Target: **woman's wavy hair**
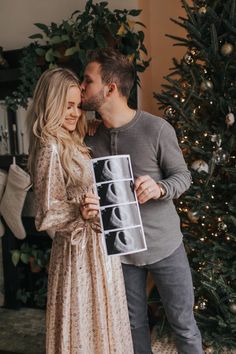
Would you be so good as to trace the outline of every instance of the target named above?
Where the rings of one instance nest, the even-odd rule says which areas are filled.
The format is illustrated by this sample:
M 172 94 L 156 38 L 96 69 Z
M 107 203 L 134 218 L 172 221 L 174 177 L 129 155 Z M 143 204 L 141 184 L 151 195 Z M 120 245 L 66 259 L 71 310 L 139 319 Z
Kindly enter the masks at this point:
M 59 67 L 46 70 L 41 76 L 38 81 L 34 92 L 33 99 L 28 112 L 30 142 L 28 165 L 29 171 L 33 181 L 34 177 L 34 163 L 38 147 L 53 141 L 57 143 L 60 158 L 64 172 L 64 177 L 67 184 L 78 184 L 78 177 L 72 167 L 72 161 L 77 162 L 81 168 L 83 174 L 83 167 L 80 162 L 77 154 L 74 153 L 76 147 L 84 154 L 89 155 L 89 150 L 84 143 L 84 137 L 86 133 L 86 121 L 84 113 L 79 117 L 75 131 L 69 132 L 62 127 L 66 115 L 67 107 L 67 97 L 69 88 L 76 86 L 80 88 L 80 83 L 75 73 L 68 69 Z

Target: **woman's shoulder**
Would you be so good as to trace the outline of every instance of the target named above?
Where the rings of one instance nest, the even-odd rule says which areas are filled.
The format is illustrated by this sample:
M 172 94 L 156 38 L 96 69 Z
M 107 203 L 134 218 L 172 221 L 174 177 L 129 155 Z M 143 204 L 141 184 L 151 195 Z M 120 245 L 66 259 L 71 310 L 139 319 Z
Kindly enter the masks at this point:
M 52 158 L 53 156 L 57 156 L 58 154 L 58 145 L 56 141 L 52 140 L 48 141 L 39 143 L 37 147 L 37 151 L 36 155 L 38 160 L 48 160 Z
M 53 151 L 57 152 L 58 150 L 58 144 L 56 140 L 57 139 L 50 138 L 50 140 L 44 142 L 40 142 L 39 147 L 38 145 L 38 149 L 39 151 L 50 152 L 55 152 Z

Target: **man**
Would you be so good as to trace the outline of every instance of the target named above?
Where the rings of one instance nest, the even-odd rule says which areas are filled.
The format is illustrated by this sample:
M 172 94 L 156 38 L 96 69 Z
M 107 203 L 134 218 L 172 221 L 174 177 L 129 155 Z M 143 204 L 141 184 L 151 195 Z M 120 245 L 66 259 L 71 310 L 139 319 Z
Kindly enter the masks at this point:
M 102 123 L 98 128 L 95 135 L 86 139 L 86 143 L 91 147 L 94 157 L 100 157 L 109 155 L 130 154 L 135 180 L 135 186 L 145 233 L 148 251 L 127 255 L 122 257 L 123 268 L 132 333 L 135 354 L 151 354 L 151 345 L 147 313 L 146 279 L 149 270 L 151 273 L 162 300 L 168 320 L 175 333 L 178 352 L 182 354 L 202 354 L 201 336 L 195 321 L 193 313 L 193 289 L 190 269 L 182 242 L 179 219 L 172 200 L 178 197 L 190 187 L 191 177 L 180 150 L 174 130 L 167 121 L 146 112 L 136 111 L 128 107 L 127 101 L 135 78 L 134 66 L 121 54 L 109 48 L 93 52 L 86 67 L 82 84 L 82 109 L 95 111 L 99 113 L 102 119 Z

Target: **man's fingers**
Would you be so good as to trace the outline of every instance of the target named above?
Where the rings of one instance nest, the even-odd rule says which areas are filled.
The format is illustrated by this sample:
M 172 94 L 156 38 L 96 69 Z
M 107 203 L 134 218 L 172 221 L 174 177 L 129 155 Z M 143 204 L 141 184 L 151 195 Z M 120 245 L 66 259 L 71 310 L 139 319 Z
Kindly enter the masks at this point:
M 140 185 L 147 181 L 151 179 L 151 177 L 147 175 L 143 176 L 140 176 L 136 179 L 134 183 L 135 189 L 136 191 L 140 186 Z

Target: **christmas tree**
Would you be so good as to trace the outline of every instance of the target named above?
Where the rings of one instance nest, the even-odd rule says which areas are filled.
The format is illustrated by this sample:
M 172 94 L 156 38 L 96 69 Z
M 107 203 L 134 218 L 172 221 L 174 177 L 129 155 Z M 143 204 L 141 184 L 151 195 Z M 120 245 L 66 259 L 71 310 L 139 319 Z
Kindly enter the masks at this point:
M 192 270 L 195 290 L 195 315 L 203 337 L 206 353 L 230 353 L 232 349 L 236 347 L 236 249 L 235 245 L 236 233 L 236 128 L 235 120 L 236 108 L 236 0 L 193 0 L 190 4 L 183 0 L 181 1 L 186 11 L 186 18 L 180 17 L 173 21 L 186 29 L 186 38 L 166 35 L 175 41 L 174 45 L 185 46 L 186 52 L 181 60 L 173 59 L 173 67 L 165 78 L 162 92 L 154 95 L 164 113 L 165 118 L 173 125 L 176 130 L 185 159 L 192 173 L 193 182 L 191 188 L 175 203 L 181 218 L 185 244 Z

